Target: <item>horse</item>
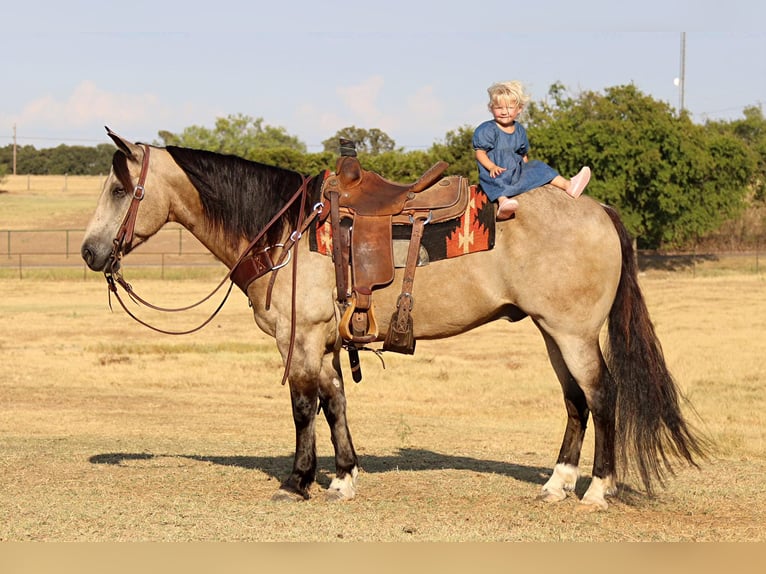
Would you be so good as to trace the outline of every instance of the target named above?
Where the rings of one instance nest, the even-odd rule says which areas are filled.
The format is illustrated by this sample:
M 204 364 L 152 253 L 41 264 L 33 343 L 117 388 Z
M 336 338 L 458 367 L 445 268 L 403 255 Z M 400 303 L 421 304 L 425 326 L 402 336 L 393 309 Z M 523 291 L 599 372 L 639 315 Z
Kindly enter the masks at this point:
M 649 497 L 679 463 L 699 468 L 699 461 L 707 457 L 706 439 L 687 421 L 681 406 L 688 404 L 667 366 L 641 290 L 632 239 L 616 211 L 586 196 L 574 199 L 549 185 L 521 194 L 514 218 L 497 222 L 494 248 L 420 266 L 412 294 L 416 303 L 411 311 L 415 340 L 452 337 L 494 320 L 518 321 L 528 317 L 539 330 L 564 396 L 566 426 L 556 463 L 537 497 L 546 502 L 562 501 L 573 491 L 579 476 L 579 460 L 587 424 L 592 414 L 595 445 L 590 483 L 579 503 L 599 510 L 608 508 L 607 497 L 616 495 L 624 472 L 637 475 Z M 334 448 L 336 473 L 324 495 L 333 500 L 351 499 L 356 495 L 359 463 L 348 426 L 341 357 L 345 347 L 338 329 L 340 316 L 333 259 L 310 249 L 297 226 L 318 207 L 292 199 L 301 187 L 309 197 L 319 197 L 323 179 L 218 153 L 173 146 L 161 147 L 131 142 L 106 129 L 117 148 L 95 211 L 85 233 L 80 253 L 89 268 L 110 278 L 118 272 L 120 258 L 151 237 L 167 222 L 178 222 L 231 270 L 247 249 L 286 255 L 289 243 L 293 264 L 272 266 L 245 287 L 256 325 L 274 339 L 285 366 L 295 429 L 295 449 L 292 470 L 274 495 L 274 499 L 307 500 L 317 469 L 315 422 L 320 409 L 325 415 Z M 376 305 L 383 310 L 395 308 L 402 271 L 397 269 L 395 281 L 374 291 Z M 390 323 L 385 316 L 378 320 L 381 334 L 386 332 Z M 605 331 L 603 350 L 599 335 Z

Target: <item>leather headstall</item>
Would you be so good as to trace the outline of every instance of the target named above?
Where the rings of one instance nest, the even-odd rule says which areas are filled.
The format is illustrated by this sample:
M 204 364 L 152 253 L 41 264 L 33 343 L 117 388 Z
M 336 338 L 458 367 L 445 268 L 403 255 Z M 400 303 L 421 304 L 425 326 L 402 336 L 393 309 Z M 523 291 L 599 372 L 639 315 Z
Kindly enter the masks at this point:
M 145 183 L 148 172 L 150 153 L 150 147 L 147 145 L 143 145 L 144 153 L 141 170 L 138 181 L 133 190 L 132 198 L 127 212 L 113 242 L 113 250 L 108 268 L 110 272 L 115 272 L 119 270 L 119 261 L 124 253 L 131 251 L 134 234 L 134 230 L 139 206 L 145 195 Z
M 302 182 L 298 189 L 288 201 L 272 218 L 250 243 L 226 275 L 212 292 L 196 303 L 181 308 L 164 308 L 151 304 L 136 294 L 132 287 L 123 277 L 120 269 L 122 256 L 131 250 L 138 209 L 145 195 L 145 186 L 149 166 L 150 146 L 143 144 L 144 154 L 138 182 L 134 188 L 130 205 L 121 225 L 114 239 L 112 252 L 104 273 L 109 288 L 111 305 L 111 294 L 113 294 L 127 314 L 137 322 L 153 330 L 164 334 L 177 335 L 189 334 L 199 330 L 211 322 L 224 305 L 235 283 L 247 294 L 247 286 L 256 279 L 268 273 L 273 272 L 267 295 L 266 308 L 268 308 L 275 272 L 288 263 L 291 250 L 299 240 L 312 221 L 322 212 L 325 206 L 321 203 L 316 204 L 308 217 L 304 216 L 304 208 L 308 194 L 308 186 L 314 177 L 301 176 Z M 230 279 L 228 290 L 220 304 L 203 323 L 191 329 L 182 331 L 170 331 L 158 328 L 137 317 L 125 304 L 119 294 L 117 287 L 118 283 L 133 301 L 157 311 L 168 312 L 177 312 L 189 310 L 207 301 Z M 255 250 L 258 244 L 268 231 L 298 199 L 301 199 L 301 209 L 295 229 L 286 243 Z M 282 247 L 282 253 L 276 264 L 272 262 L 269 251 L 274 247 Z M 294 322 L 294 308 L 295 286 L 293 283 L 293 324 Z M 294 332 L 291 337 L 290 354 L 294 343 Z M 298 261 L 293 257 L 294 264 Z

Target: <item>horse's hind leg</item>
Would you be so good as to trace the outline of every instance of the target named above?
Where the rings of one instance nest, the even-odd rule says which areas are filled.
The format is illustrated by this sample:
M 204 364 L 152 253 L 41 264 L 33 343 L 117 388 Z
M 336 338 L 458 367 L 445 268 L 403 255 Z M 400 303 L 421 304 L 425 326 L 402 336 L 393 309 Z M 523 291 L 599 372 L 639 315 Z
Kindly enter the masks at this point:
M 554 341 L 550 335 L 543 331 L 551 362 L 563 387 L 568 415 L 567 427 L 554 474 L 543 488 L 543 497 L 548 500 L 561 500 L 566 488 L 573 488 L 577 477 L 577 467 L 589 411 L 592 415 L 595 438 L 593 470 L 591 484 L 580 502 L 604 509 L 608 507 L 604 497 L 616 493 L 615 464 L 615 407 L 616 399 L 608 370 L 601 354 L 597 338 L 591 341 L 586 338 L 566 338 L 564 343 Z
M 358 471 L 358 460 L 353 445 L 346 418 L 346 400 L 340 364 L 339 352 L 324 355 L 320 384 L 319 395 L 320 405 L 330 428 L 331 438 L 335 452 L 336 475 L 329 487 L 327 494 L 329 499 L 337 500 L 354 498 L 356 491 L 356 482 Z
M 557 461 L 550 478 L 543 487 L 539 498 L 547 502 L 557 502 L 565 499 L 568 491 L 574 491 L 579 472 L 578 468 L 583 440 L 589 416 L 589 412 L 584 394 L 572 376 L 564 361 L 558 346 L 548 334 L 541 330 L 548 352 L 550 361 L 562 387 L 567 414 L 567 424 Z

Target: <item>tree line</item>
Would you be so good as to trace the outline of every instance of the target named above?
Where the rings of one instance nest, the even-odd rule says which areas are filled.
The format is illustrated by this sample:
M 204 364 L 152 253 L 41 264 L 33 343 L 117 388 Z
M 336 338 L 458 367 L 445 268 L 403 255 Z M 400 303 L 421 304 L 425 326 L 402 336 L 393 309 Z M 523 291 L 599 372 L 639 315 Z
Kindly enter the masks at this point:
M 633 85 L 614 86 L 601 92 L 588 91 L 572 96 L 561 83 L 552 85 L 545 101 L 530 102 L 521 121 L 527 127 L 531 143 L 530 158 L 543 160 L 567 177 L 577 172 L 582 165 L 589 165 L 594 172 L 587 194 L 616 207 L 643 249 L 689 246 L 754 205 L 766 205 L 766 121 L 759 105 L 745 108 L 742 119 L 695 124 L 684 110 L 679 113 L 668 104 L 651 98 Z M 217 119 L 213 128 L 193 125 L 178 133 L 159 131 L 156 146 L 177 145 L 225 153 L 310 174 L 334 169 L 340 137 L 354 140 L 363 166 L 397 182 L 413 181 L 438 160 L 449 162 L 448 174 L 460 174 L 477 184 L 478 176 L 471 142 L 474 126 L 464 125 L 452 130 L 426 150 L 404 151 L 383 131 L 352 126 L 342 129 L 323 142 L 323 151 L 309 154 L 305 144 L 282 128 L 266 125 L 263 119 L 237 114 Z M 108 172 L 114 148 L 110 143 L 93 147 L 64 145 L 38 150 L 31 146 L 17 147 L 17 173 L 98 175 Z M 8 173 L 12 158 L 12 145 L 0 149 L 0 175 Z

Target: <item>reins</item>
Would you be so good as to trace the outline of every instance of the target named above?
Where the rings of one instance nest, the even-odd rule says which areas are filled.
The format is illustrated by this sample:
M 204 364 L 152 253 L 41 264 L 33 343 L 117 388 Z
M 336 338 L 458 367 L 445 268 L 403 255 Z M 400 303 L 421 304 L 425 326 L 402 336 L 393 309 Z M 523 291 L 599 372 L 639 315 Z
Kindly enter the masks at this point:
M 261 264 L 251 281 L 268 273 L 272 273 L 267 292 L 265 308 L 270 309 L 271 295 L 277 271 L 288 264 L 293 248 L 311 223 L 322 211 L 324 206 L 321 202 L 316 204 L 309 216 L 304 215 L 309 184 L 314 178 L 301 175 L 302 181 L 298 189 L 248 245 L 220 283 L 206 296 L 196 303 L 178 308 L 166 308 L 154 305 L 139 296 L 124 278 L 120 269 L 124 250 L 130 250 L 134 236 L 134 230 L 139 206 L 145 195 L 145 185 L 149 165 L 150 149 L 149 145 L 143 145 L 145 151 L 139 178 L 133 192 L 131 203 L 114 240 L 110 260 L 104 273 L 108 285 L 110 296 L 109 303 L 111 309 L 111 295 L 113 294 L 127 314 L 138 323 L 157 332 L 172 335 L 182 335 L 194 333 L 209 324 L 223 307 L 229 296 L 234 284 L 232 277 L 242 262 L 251 257 L 258 258 Z M 193 328 L 181 331 L 171 331 L 154 326 L 139 318 L 128 308 L 119 293 L 117 285 L 121 286 L 133 302 L 161 312 L 179 312 L 192 309 L 209 300 L 227 281 L 231 281 L 227 291 L 219 305 L 205 321 Z M 300 197 L 301 203 L 296 228 L 285 243 L 267 247 L 253 253 L 257 245 L 268 231 Z M 297 253 L 297 249 L 292 257 L 293 261 L 291 325 L 290 343 L 282 385 L 286 381 L 295 341 Z M 282 252 L 276 265 L 272 262 L 269 251 L 274 247 L 282 247 Z

